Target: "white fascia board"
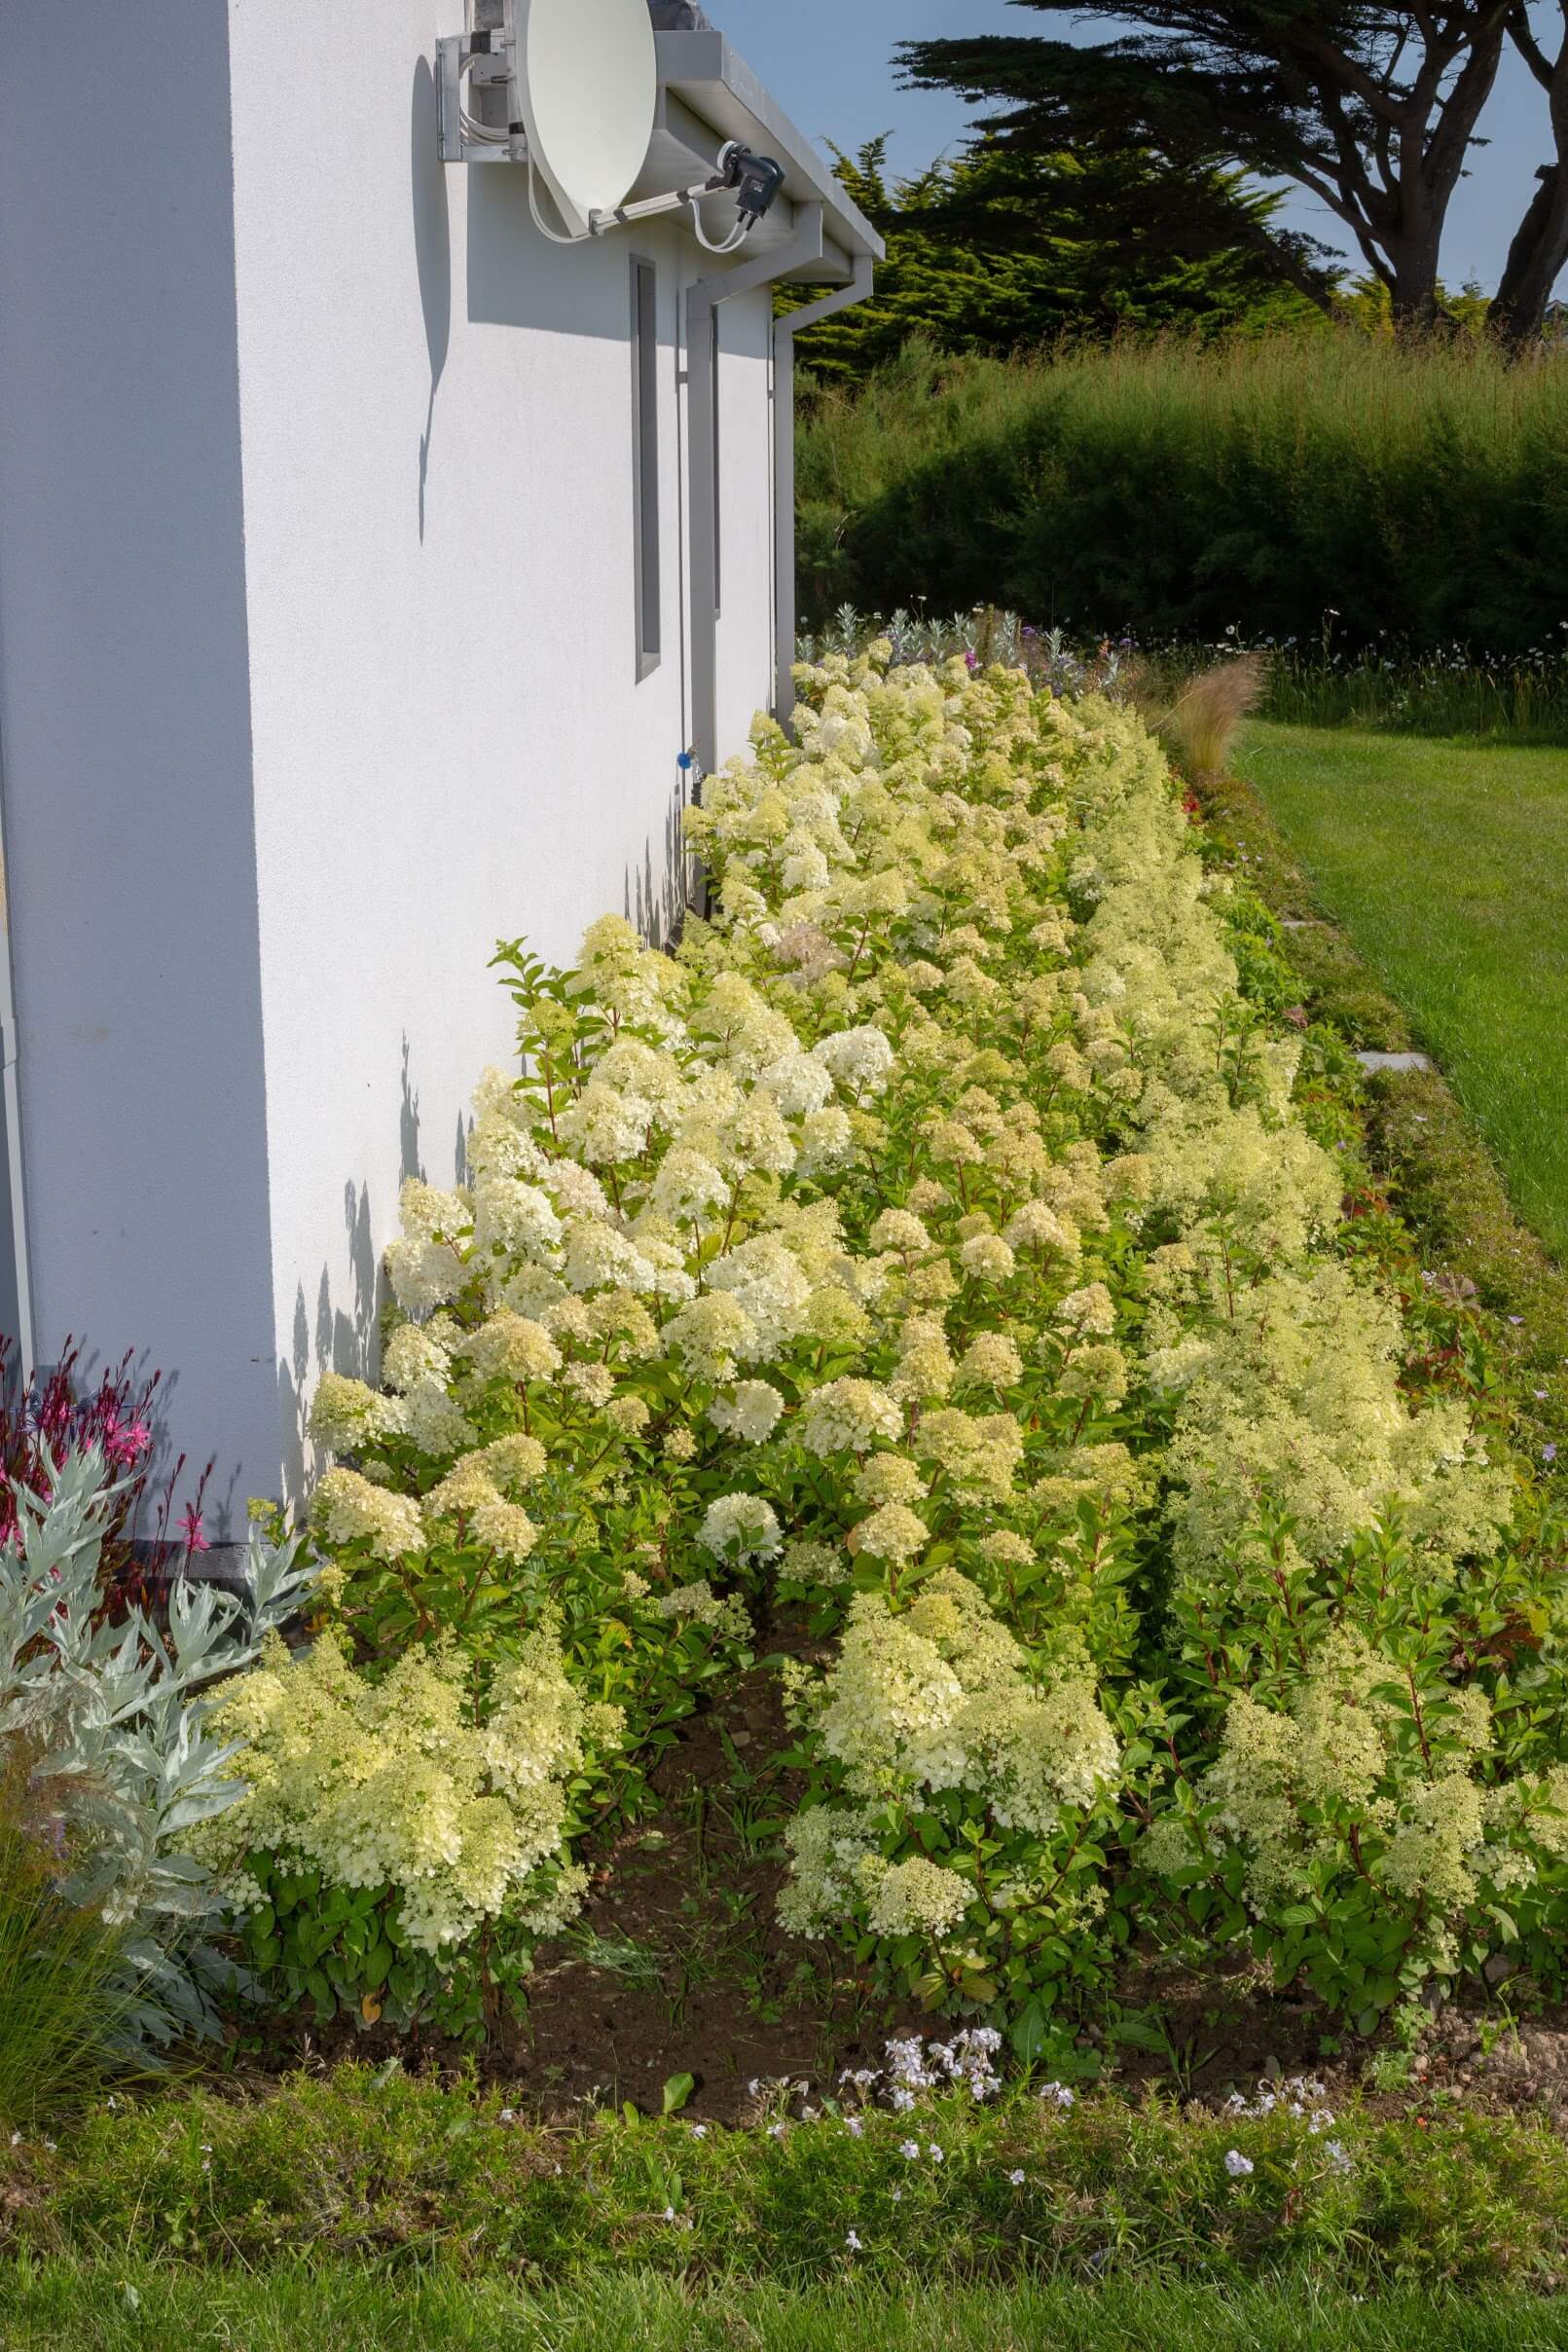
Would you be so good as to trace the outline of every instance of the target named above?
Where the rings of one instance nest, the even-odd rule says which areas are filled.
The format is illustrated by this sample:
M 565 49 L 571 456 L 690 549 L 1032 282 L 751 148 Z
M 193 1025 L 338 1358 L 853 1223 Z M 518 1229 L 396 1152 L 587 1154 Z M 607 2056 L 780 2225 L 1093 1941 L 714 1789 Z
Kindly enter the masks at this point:
M 660 108 L 649 163 L 663 185 L 671 184 L 662 166 L 678 150 L 707 169 L 721 144 L 734 138 L 776 158 L 786 169 L 784 193 L 793 204 L 821 203 L 827 233 L 823 262 L 803 275 L 813 282 L 848 279 L 857 257 L 884 258 L 886 245 L 804 134 L 785 116 L 756 75 L 717 29 L 657 33 Z M 792 219 L 782 204 L 752 233 L 748 248 L 758 254 L 792 238 Z

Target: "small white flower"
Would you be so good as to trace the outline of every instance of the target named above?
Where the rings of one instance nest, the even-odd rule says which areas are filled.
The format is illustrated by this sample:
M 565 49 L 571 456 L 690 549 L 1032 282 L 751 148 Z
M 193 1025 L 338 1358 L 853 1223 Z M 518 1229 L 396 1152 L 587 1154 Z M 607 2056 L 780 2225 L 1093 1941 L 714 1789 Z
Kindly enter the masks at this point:
M 1024 2171 L 1018 2167 L 1010 2170 L 1007 2176 L 1009 2184 L 1015 2187 L 1022 2186 L 1026 2177 Z
M 900 2186 L 895 2186 L 890 2190 L 892 2201 L 898 2202 L 902 2200 L 903 2192 Z
M 705 2123 L 697 2123 L 690 2127 L 691 2137 L 696 2140 L 704 2140 L 708 2136 L 709 2128 Z
M 1255 2168 L 1253 2161 L 1232 2148 L 1224 2156 L 1224 2163 L 1227 2174 L 1234 2180 L 1253 2175 Z
M 906 2160 L 913 2161 L 918 2160 L 920 2153 L 920 2148 L 918 2142 L 910 2139 L 900 2144 L 899 2152 Z
M 852 2253 L 861 2251 L 861 2241 L 856 2231 L 852 2228 L 847 2232 L 846 2241 L 846 2247 Z
M 944 2151 L 937 2144 L 929 2144 L 927 2150 L 929 2156 L 934 2163 L 941 2163 L 944 2159 Z
M 664 2212 L 664 2220 L 669 2223 L 674 2223 L 677 2218 L 673 2205 L 667 2205 Z
M 1041 2101 L 1050 2104 L 1063 2111 L 1071 2109 L 1076 2103 L 1076 2094 L 1068 2086 L 1053 2080 L 1042 2087 L 1039 2095 Z
M 845 2127 L 850 2136 L 857 2139 L 863 2134 L 863 2120 L 857 2116 L 852 2116 L 846 2119 Z

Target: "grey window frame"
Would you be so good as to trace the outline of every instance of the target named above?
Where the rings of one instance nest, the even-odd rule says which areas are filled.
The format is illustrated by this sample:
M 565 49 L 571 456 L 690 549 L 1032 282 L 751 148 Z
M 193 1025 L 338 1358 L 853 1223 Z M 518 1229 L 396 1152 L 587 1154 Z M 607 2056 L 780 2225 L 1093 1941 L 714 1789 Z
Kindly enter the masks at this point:
M 658 278 L 654 259 L 634 253 L 630 262 L 631 358 L 633 443 L 633 503 L 637 677 L 639 683 L 659 668 L 662 660 L 662 579 L 660 523 Z

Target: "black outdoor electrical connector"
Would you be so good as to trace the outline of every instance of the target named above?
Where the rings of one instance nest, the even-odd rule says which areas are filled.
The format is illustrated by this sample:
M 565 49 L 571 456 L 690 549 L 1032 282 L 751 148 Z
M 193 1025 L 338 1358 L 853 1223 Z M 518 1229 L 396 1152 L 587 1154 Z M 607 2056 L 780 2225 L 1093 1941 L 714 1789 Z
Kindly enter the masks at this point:
M 786 174 L 783 165 L 732 141 L 719 153 L 717 172 L 710 188 L 727 187 L 737 189 L 737 208 L 742 221 L 748 231 L 770 210 L 783 187 Z

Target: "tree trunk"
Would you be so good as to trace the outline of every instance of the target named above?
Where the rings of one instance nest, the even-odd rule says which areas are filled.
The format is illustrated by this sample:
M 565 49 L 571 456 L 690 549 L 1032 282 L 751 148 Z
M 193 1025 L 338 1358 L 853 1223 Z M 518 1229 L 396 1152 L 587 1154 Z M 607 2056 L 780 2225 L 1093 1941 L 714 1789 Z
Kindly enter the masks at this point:
M 1564 202 L 1561 165 L 1544 166 L 1538 174 L 1540 185 L 1512 242 L 1499 285 L 1488 313 L 1489 321 L 1509 347 L 1521 350 L 1539 337 L 1554 284 L 1568 258 L 1568 202 Z
M 1526 9 L 1513 34 L 1538 83 L 1547 91 L 1556 160 L 1538 171 L 1539 185 L 1510 248 L 1499 287 L 1489 312 L 1489 321 L 1511 348 L 1521 351 L 1539 339 L 1556 282 L 1568 261 L 1568 0 L 1564 0 L 1564 39 L 1554 60 L 1544 53 L 1533 34 Z
M 1440 224 L 1423 225 L 1419 230 L 1389 241 L 1389 257 L 1395 271 L 1391 292 L 1394 324 L 1397 332 L 1419 332 L 1430 328 L 1440 316 L 1439 275 L 1440 244 Z

